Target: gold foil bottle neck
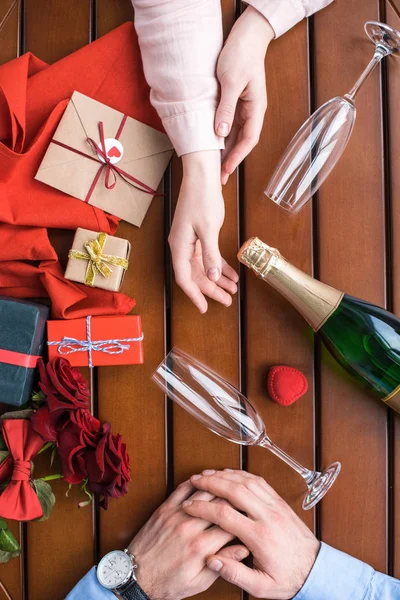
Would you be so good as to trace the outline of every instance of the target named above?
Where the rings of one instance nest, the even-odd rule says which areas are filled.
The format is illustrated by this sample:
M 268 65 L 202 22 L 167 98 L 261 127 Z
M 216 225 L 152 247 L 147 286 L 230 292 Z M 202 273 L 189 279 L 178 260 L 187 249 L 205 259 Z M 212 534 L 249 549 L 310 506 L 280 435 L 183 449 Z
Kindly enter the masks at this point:
M 343 297 L 343 293 L 313 278 L 290 263 L 274 248 L 270 247 L 255 236 L 249 240 L 239 249 L 238 260 L 254 271 L 256 275 L 266 281 L 286 298 L 300 313 L 315 331 L 318 331 L 338 307 Z
M 238 260 L 254 271 L 258 276 L 262 277 L 262 275 L 268 271 L 272 261 L 281 258 L 280 253 L 276 249 L 269 246 L 256 237 L 252 237 L 240 248 L 238 255 Z

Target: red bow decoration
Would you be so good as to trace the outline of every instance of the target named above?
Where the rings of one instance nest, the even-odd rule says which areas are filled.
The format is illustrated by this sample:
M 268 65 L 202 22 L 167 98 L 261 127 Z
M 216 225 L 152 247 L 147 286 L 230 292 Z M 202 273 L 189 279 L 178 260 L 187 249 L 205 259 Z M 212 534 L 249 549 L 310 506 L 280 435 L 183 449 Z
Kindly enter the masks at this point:
M 0 496 L 0 516 L 19 521 L 29 521 L 43 517 L 43 511 L 37 495 L 32 486 L 30 479 L 30 462 L 37 454 L 44 444 L 43 440 L 33 429 L 30 421 L 23 419 L 4 419 L 2 428 L 5 442 L 11 454 L 0 464 L 0 485 L 12 479 Z

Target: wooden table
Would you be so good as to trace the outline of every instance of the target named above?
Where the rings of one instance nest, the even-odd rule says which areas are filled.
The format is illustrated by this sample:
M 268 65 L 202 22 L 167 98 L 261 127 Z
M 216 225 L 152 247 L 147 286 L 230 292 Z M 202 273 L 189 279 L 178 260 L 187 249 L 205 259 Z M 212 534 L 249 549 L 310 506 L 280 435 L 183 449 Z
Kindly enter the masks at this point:
M 131 456 L 133 480 L 128 497 L 111 503 L 108 512 L 74 508 L 82 497 L 77 489 L 65 498 L 66 483 L 53 484 L 58 502 L 49 522 L 12 527 L 22 543 L 23 556 L 0 568 L 0 576 L 14 600 L 61 600 L 99 557 L 110 549 L 123 547 L 175 485 L 203 468 L 242 467 L 265 477 L 324 541 L 373 565 L 376 569 L 400 576 L 400 477 L 395 475 L 400 457 L 400 421 L 382 405 L 359 391 L 313 340 L 304 322 L 283 299 L 249 273 L 242 273 L 240 293 L 229 310 L 212 303 L 206 316 L 200 316 L 172 280 L 166 237 L 181 176 L 179 160 L 174 160 L 165 182 L 167 197 L 165 204 L 154 201 L 141 230 L 122 222 L 118 233 L 133 243 L 132 262 L 123 290 L 137 299 L 137 313 L 142 315 L 146 338 L 146 358 L 143 368 L 107 367 L 95 373 L 95 410 L 125 436 Z M 363 31 L 364 21 L 382 19 L 400 29 L 400 18 L 390 0 L 337 0 L 327 9 L 299 25 L 271 45 L 267 61 L 269 107 L 260 143 L 225 189 L 226 219 L 221 238 L 222 253 L 232 265 L 240 242 L 255 234 L 275 247 L 298 266 L 348 293 L 400 312 L 400 112 L 400 63 L 389 58 L 381 71 L 377 70 L 359 95 L 357 124 L 345 155 L 314 201 L 294 219 L 269 202 L 262 192 L 284 148 L 310 111 L 326 100 L 349 90 L 374 51 Z M 203 360 L 243 390 L 261 411 L 272 439 L 305 465 L 319 467 L 340 459 L 344 471 L 316 511 L 302 512 L 303 482 L 287 467 L 263 449 L 242 450 L 205 430 L 183 411 L 170 405 L 150 381 L 151 372 L 173 344 Z M 22 0 L 14 6 L 0 30 L 0 63 L 29 50 L 49 63 L 57 60 L 133 17 L 130 0 Z M 280 408 L 267 397 L 264 380 L 270 365 L 283 363 L 302 369 L 310 384 L 309 393 L 289 409 Z M 221 581 L 200 598 L 238 600 L 242 592 Z M 227 34 L 241 8 L 233 0 L 223 0 L 224 26 Z M 12 0 L 0 0 L 0 22 L 12 4 Z

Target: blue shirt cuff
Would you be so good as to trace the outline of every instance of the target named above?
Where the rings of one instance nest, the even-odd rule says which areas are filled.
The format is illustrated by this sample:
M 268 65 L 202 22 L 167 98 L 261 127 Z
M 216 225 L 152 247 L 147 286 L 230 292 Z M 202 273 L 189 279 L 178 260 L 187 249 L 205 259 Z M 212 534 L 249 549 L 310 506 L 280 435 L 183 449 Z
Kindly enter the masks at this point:
M 375 573 L 371 567 L 356 559 L 321 542 L 321 548 L 313 568 L 303 587 L 293 600 L 342 600 L 346 599 L 357 600 L 363 600 L 366 596 L 367 590 Z
M 64 600 L 86 600 L 90 599 L 103 600 L 116 600 L 116 596 L 110 591 L 101 586 L 97 579 L 96 572 L 96 567 L 93 567 L 79 582 Z

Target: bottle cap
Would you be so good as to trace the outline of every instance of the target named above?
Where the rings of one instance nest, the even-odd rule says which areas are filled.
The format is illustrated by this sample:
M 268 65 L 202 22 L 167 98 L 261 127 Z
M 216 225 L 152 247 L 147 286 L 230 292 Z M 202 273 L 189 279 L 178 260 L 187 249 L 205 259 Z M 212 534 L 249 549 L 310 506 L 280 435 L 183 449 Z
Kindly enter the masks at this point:
M 244 243 L 240 249 L 237 256 L 240 262 L 253 270 L 256 274 L 260 276 L 269 270 L 270 267 L 275 260 L 281 257 L 280 253 L 276 249 L 269 246 L 256 237 L 253 237 Z

